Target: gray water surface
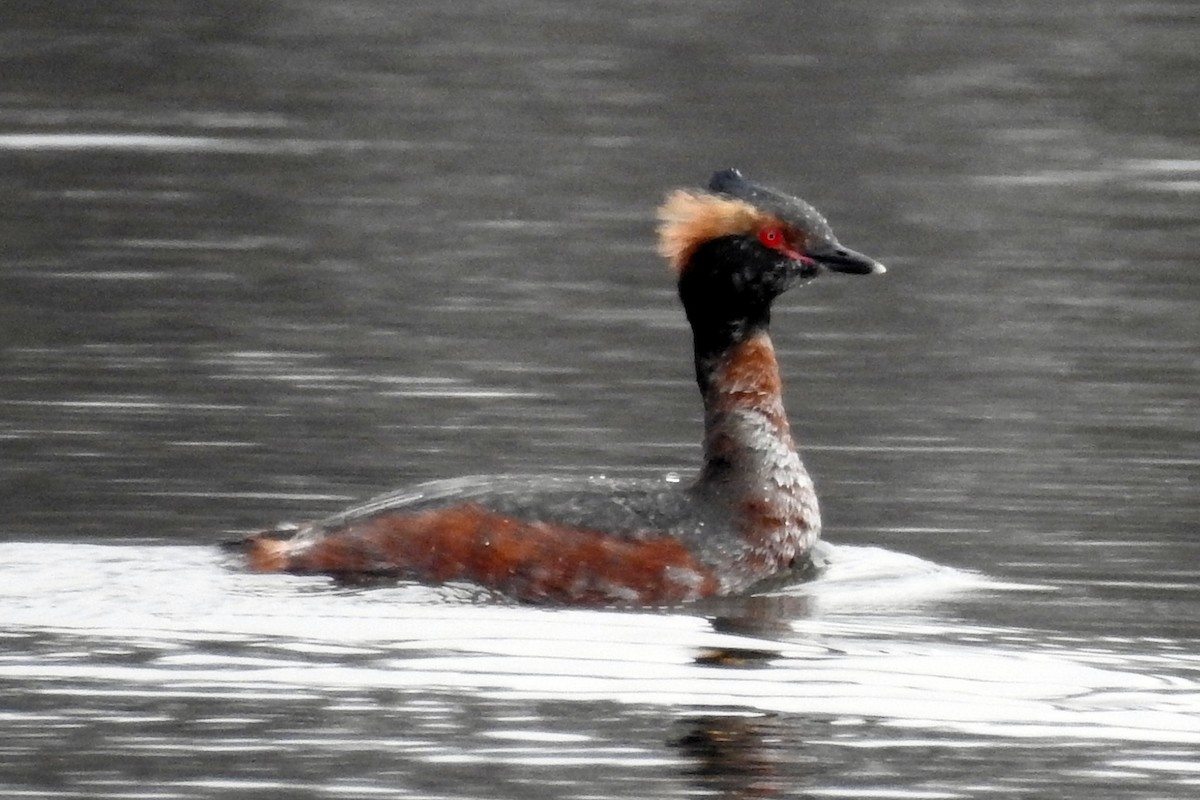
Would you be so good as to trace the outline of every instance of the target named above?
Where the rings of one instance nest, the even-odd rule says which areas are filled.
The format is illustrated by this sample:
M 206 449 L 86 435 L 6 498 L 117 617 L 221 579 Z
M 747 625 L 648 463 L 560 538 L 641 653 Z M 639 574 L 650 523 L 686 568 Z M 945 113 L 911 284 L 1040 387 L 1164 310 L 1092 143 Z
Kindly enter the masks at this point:
M 0 797 L 541 797 L 1188 798 L 1200 791 L 1200 286 L 1200 154 L 1195 95 L 1200 27 L 1191 2 L 602 3 L 117 2 L 0 7 L 0 734 Z M 815 583 L 688 608 L 641 613 L 519 608 L 462 586 L 340 588 L 320 578 L 248 575 L 216 551 L 217 540 L 271 523 L 320 516 L 398 485 L 480 472 L 654 477 L 695 467 L 700 425 L 688 330 L 653 244 L 653 209 L 666 191 L 729 166 L 803 196 L 825 211 L 842 241 L 890 266 L 880 278 L 825 277 L 782 300 L 773 324 L 794 429 L 821 494 L 832 568 Z

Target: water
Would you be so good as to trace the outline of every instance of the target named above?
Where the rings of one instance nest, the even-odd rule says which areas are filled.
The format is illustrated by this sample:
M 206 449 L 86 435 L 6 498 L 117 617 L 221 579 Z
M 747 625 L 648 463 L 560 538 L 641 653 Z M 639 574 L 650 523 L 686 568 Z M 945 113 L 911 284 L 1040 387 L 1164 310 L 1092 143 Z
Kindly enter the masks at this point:
M 1196 22 L 1190 3 L 804 3 L 425 4 L 412 2 L 174 4 L 124 2 L 0 8 L 0 343 L 0 797 L 984 797 L 1191 798 L 1200 786 L 1200 502 L 1200 289 L 1194 275 L 1200 178 L 1194 96 Z M 844 242 L 889 264 L 881 279 L 826 278 L 787 297 L 773 325 L 794 426 L 821 493 L 834 566 L 818 583 L 666 613 L 551 610 L 506 605 L 464 586 L 338 589 L 322 579 L 246 575 L 211 546 L 230 533 L 324 514 L 394 486 L 475 472 L 656 475 L 695 464 L 699 423 L 686 326 L 652 246 L 652 209 L 665 190 L 730 165 L 806 197 L 827 213 Z

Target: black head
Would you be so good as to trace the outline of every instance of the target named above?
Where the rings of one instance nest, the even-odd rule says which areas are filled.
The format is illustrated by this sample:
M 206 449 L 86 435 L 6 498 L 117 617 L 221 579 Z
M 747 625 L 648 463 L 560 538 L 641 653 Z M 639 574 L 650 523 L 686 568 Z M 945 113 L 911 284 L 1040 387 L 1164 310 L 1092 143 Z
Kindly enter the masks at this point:
M 708 190 L 719 195 L 740 200 L 759 210 L 766 218 L 765 223 L 779 222 L 785 230 L 791 246 L 791 251 L 777 247 L 787 255 L 811 262 L 820 267 L 849 274 L 878 274 L 886 271 L 882 264 L 839 243 L 826 219 L 817 209 L 801 199 L 748 180 L 736 168 L 715 172 L 709 181 Z
M 714 173 L 706 191 L 678 190 L 669 195 L 659 212 L 660 253 L 667 257 L 679 275 L 679 294 L 697 336 L 708 330 L 719 339 L 737 341 L 749 331 L 768 325 L 772 301 L 793 285 L 815 278 L 824 269 L 853 274 L 883 273 L 885 268 L 875 260 L 840 245 L 824 217 L 805 201 L 752 182 L 733 169 Z

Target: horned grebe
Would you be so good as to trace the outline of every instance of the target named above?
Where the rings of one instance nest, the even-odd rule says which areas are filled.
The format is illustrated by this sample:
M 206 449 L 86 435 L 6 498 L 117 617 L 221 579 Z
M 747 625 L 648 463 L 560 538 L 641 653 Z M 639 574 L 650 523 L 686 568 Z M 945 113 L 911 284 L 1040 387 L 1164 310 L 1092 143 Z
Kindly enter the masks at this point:
M 772 301 L 791 286 L 814 278 L 824 268 L 852 274 L 882 273 L 884 266 L 839 244 L 825 219 L 808 203 L 747 180 L 736 169 L 714 173 L 706 190 L 675 190 L 659 209 L 659 250 L 677 274 L 679 295 L 693 332 L 696 374 L 705 409 L 704 457 L 693 483 L 497 478 L 437 482 L 394 493 L 292 531 L 266 530 L 241 541 L 249 566 L 254 570 L 328 574 L 348 578 L 391 576 L 427 582 L 468 581 L 525 602 L 598 605 L 671 604 L 743 591 L 760 580 L 808 565 L 820 530 L 817 496 L 796 450 L 782 403 L 779 369 L 768 332 Z

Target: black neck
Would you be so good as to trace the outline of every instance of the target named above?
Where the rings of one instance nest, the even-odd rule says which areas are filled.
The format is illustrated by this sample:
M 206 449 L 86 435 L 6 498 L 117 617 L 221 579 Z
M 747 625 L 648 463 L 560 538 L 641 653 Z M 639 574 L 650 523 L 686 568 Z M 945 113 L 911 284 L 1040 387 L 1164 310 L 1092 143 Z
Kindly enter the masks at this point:
M 707 392 L 709 375 L 724 354 L 756 334 L 767 330 L 770 322 L 770 309 L 774 294 L 753 278 L 746 252 L 748 244 L 742 237 L 723 237 L 704 243 L 692 256 L 679 281 L 679 294 L 693 333 L 696 374 L 702 394 Z

